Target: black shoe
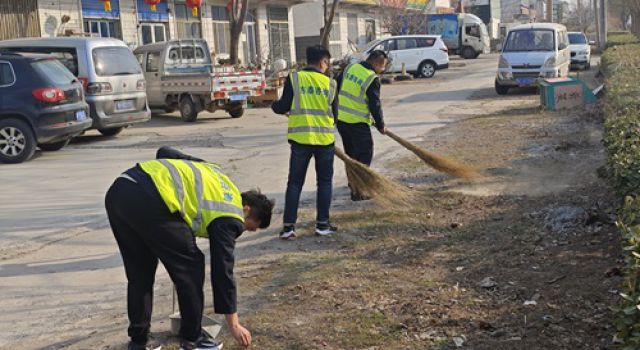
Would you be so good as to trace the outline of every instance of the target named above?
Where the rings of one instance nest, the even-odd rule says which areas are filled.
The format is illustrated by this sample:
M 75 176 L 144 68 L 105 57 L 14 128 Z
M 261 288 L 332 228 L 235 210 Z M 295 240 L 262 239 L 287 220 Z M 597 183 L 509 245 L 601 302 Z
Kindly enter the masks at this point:
M 223 343 L 204 335 L 202 335 L 199 339 L 194 342 L 183 340 L 181 341 L 180 350 L 221 350 L 223 346 Z
M 358 202 L 356 201 L 361 201 L 370 200 L 371 198 L 367 196 L 353 193 L 351 193 L 351 201 Z
M 148 350 L 150 349 L 146 346 L 146 342 L 144 343 L 138 343 L 131 341 L 128 345 L 127 350 Z
M 295 238 L 296 236 L 295 230 L 295 226 L 293 225 L 285 225 L 279 235 L 280 238 L 284 240 L 289 240 L 287 239 Z
M 328 236 L 333 234 L 337 232 L 337 227 L 329 223 L 317 223 L 316 226 L 315 230 L 315 234 L 319 236 Z

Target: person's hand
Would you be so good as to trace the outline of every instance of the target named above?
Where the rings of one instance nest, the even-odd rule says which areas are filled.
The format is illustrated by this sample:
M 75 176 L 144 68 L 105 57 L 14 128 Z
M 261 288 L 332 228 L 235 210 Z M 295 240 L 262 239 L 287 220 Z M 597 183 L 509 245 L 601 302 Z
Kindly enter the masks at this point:
M 238 324 L 235 325 L 230 327 L 230 330 L 233 336 L 238 343 L 240 345 L 246 347 L 250 346 L 251 344 L 252 339 L 251 338 L 251 334 L 248 330 L 238 323 Z
M 378 128 L 379 133 L 383 135 L 386 135 L 387 128 L 385 127 L 381 127 L 383 128 Z

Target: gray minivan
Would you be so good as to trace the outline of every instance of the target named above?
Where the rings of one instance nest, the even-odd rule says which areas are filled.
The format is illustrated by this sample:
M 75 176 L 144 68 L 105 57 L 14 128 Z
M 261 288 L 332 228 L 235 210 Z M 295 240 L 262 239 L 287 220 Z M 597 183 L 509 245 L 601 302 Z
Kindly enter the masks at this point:
M 92 127 L 99 130 L 103 135 L 110 136 L 118 134 L 129 125 L 148 121 L 152 116 L 147 102 L 145 80 L 141 69 L 134 55 L 124 42 L 116 39 L 107 38 L 60 37 L 58 38 L 28 38 L 0 41 L 0 48 L 6 51 L 50 54 L 55 57 L 62 63 L 83 83 L 86 94 L 86 100 L 90 107 L 90 115 L 93 120 Z

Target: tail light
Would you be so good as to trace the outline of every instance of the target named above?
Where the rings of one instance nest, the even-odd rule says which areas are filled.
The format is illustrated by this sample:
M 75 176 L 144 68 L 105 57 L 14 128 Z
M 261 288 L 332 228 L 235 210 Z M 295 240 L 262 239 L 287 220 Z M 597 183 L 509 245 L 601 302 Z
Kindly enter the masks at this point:
M 65 95 L 63 91 L 57 88 L 51 87 L 43 88 L 36 89 L 32 91 L 32 95 L 38 100 L 44 102 L 52 103 L 56 103 L 65 100 Z
M 446 53 L 448 53 L 448 51 L 449 51 L 447 47 L 444 47 L 439 49 Z
M 78 77 L 78 79 L 82 84 L 83 88 L 86 92 L 87 89 L 88 83 L 88 78 L 86 77 Z
M 94 95 L 106 93 L 110 93 L 113 91 L 110 83 L 100 82 L 97 82 L 93 83 L 89 83 L 87 86 L 87 94 Z
M 261 88 L 265 88 L 266 86 L 266 81 L 264 80 L 262 80 L 259 86 Z
M 146 83 L 145 80 L 138 80 L 137 83 L 136 87 L 138 91 L 145 91 L 146 87 Z
M 221 91 L 217 91 L 213 93 L 214 98 L 225 98 L 225 93 Z

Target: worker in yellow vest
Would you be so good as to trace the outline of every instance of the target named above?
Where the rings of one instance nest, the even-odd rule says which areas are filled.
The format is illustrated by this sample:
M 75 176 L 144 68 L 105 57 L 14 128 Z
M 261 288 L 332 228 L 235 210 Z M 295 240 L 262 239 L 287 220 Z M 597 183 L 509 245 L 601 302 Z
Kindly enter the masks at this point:
M 239 323 L 236 304 L 237 294 L 233 273 L 235 240 L 246 230 L 252 231 L 269 226 L 274 203 L 258 191 L 240 192 L 227 176 L 222 173 L 218 166 L 184 154 L 168 147 L 162 147 L 157 154 L 157 159 L 140 163 L 121 174 L 112 185 L 106 195 L 105 204 L 110 224 L 121 253 L 128 282 L 127 300 L 129 323 L 128 333 L 130 337 L 129 350 L 145 350 L 149 333 L 153 301 L 153 287 L 158 261 L 162 262 L 176 288 L 181 316 L 181 349 L 220 349 L 222 345 L 209 337 L 201 328 L 204 303 L 203 285 L 205 276 L 204 256 L 196 244 L 196 237 L 209 238 L 211 258 L 211 276 L 214 299 L 214 309 L 216 313 L 225 314 L 230 331 L 240 345 L 248 347 L 251 343 L 251 333 Z
M 288 138 L 291 148 L 288 179 L 285 200 L 283 228 L 280 234 L 280 239 L 289 239 L 296 236 L 295 227 L 299 202 L 309 162 L 314 157 L 317 182 L 317 198 L 316 235 L 324 236 L 333 234 L 338 229 L 329 222 L 329 212 L 332 194 L 333 163 L 334 157 L 334 118 L 337 106 L 335 82 L 325 74 L 329 67 L 331 55 L 323 46 L 318 45 L 306 48 L 308 66 L 300 71 L 291 73 L 285 83 L 281 99 L 272 103 L 272 110 L 278 114 L 288 114 Z
M 365 61 L 348 65 L 342 73 L 336 77 L 339 92 L 338 97 L 339 102 L 337 127 L 342 139 L 345 152 L 352 158 L 368 166 L 370 165 L 373 157 L 373 140 L 370 129 L 373 124 L 379 132 L 384 135 L 386 131 L 381 107 L 380 94 L 381 83 L 377 75 L 384 71 L 388 61 L 388 56 L 383 50 L 373 50 Z M 351 189 L 351 198 L 354 201 L 369 199 Z

